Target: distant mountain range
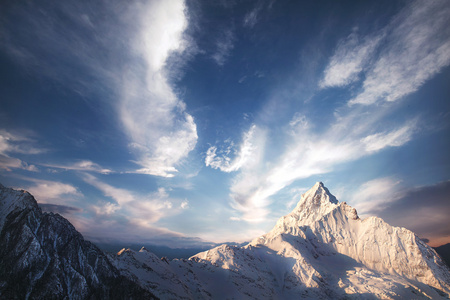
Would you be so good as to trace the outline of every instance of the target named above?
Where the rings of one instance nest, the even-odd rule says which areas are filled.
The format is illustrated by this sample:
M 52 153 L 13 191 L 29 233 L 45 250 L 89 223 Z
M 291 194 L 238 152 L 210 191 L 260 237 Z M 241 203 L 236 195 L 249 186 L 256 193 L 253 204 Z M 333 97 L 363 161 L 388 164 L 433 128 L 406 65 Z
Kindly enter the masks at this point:
M 94 245 L 83 238 L 67 220 L 57 214 L 43 213 L 32 196 L 27 191 L 19 191 L 0 186 L 0 299 L 9 299 L 239 299 L 399 299 L 448 299 L 450 295 L 450 270 L 437 253 L 408 229 L 391 226 L 379 218 L 373 217 L 361 220 L 355 210 L 344 202 L 340 202 L 319 182 L 302 196 L 295 209 L 289 214 L 279 219 L 274 228 L 268 233 L 243 246 L 222 245 L 195 255 L 187 259 L 161 259 L 153 253 L 144 248 L 139 250 L 123 249 L 116 254 L 106 254 Z M 448 246 L 437 250 L 443 253 L 448 250 Z

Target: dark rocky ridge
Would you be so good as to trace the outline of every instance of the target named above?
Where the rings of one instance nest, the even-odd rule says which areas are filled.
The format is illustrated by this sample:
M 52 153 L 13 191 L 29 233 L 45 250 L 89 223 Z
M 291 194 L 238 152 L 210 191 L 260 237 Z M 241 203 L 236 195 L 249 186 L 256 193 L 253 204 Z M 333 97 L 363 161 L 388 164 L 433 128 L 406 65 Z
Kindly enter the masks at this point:
M 119 274 L 118 270 L 111 264 L 106 255 L 97 247 L 84 239 L 68 220 L 57 214 L 42 212 L 33 196 L 24 191 L 17 191 L 0 186 L 0 213 L 3 214 L 4 222 L 0 234 L 0 299 L 152 299 L 157 298 L 129 279 Z M 15 199 L 8 202 L 7 197 Z

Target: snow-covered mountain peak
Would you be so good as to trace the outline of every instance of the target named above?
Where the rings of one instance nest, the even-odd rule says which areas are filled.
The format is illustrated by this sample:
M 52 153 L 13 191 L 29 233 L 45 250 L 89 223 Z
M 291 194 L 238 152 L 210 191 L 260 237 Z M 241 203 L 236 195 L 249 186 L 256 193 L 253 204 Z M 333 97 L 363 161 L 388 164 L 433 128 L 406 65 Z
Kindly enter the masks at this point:
M 339 202 L 334 195 L 331 194 L 328 189 L 324 186 L 322 182 L 317 182 L 315 185 L 301 196 L 301 199 L 297 205 L 297 209 L 300 206 L 317 206 L 330 203 L 334 204 L 338 204 Z
M 276 227 L 297 227 L 303 225 L 308 225 L 322 218 L 333 210 L 341 206 L 345 206 L 345 204 L 338 201 L 335 196 L 330 193 L 328 189 L 324 186 L 322 182 L 318 182 L 309 190 L 301 195 L 301 199 L 291 213 L 279 219 Z
M 300 200 L 292 212 L 280 218 L 272 230 L 266 234 L 253 240 L 250 244 L 255 245 L 265 244 L 274 239 L 278 239 L 280 235 L 287 234 L 295 236 L 305 236 L 304 230 L 305 226 L 311 228 L 317 225 L 317 222 L 326 223 L 338 219 L 344 222 L 355 222 L 360 222 L 356 209 L 350 206 L 345 202 L 339 202 L 334 195 L 332 195 L 322 182 L 317 182 L 314 186 L 302 195 Z
M 36 201 L 31 194 L 24 190 L 16 190 L 9 188 L 5 187 L 0 184 L 0 231 L 2 230 L 3 226 L 6 221 L 6 217 L 12 212 L 17 210 L 30 209 L 35 209 L 41 211 Z

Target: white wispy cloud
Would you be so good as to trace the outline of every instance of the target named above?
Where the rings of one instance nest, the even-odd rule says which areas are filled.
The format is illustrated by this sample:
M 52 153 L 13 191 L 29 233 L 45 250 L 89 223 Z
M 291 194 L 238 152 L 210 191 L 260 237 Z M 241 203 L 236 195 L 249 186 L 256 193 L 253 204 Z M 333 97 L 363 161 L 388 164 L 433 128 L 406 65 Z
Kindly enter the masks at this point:
M 154 223 L 164 217 L 179 213 L 182 209 L 186 209 L 188 205 L 188 200 L 172 199 L 164 188 L 160 188 L 155 192 L 145 195 L 140 194 L 124 189 L 115 187 L 108 184 L 89 174 L 84 174 L 83 180 L 101 191 L 103 195 L 113 200 L 113 202 L 101 202 L 91 206 L 98 216 L 105 215 L 119 217 L 126 219 L 127 221 L 143 227 L 155 228 Z
M 296 180 L 309 177 L 313 175 L 323 174 L 331 171 L 334 165 L 361 157 L 361 147 L 357 144 L 350 140 L 338 143 L 331 141 L 316 140 L 311 137 L 310 139 L 305 138 L 306 141 L 292 144 L 269 169 L 262 166 L 246 168 L 236 177 L 231 188 L 231 195 L 235 203 L 234 208 L 244 213 L 243 219 L 250 221 L 264 221 L 269 212 L 267 207 L 271 202 L 270 197 L 289 185 Z
M 217 39 L 216 44 L 216 51 L 212 56 L 213 59 L 219 66 L 223 66 L 225 63 L 227 58 L 230 54 L 234 47 L 234 41 L 235 39 L 233 31 L 231 29 L 227 29 L 222 31 L 221 36 Z
M 388 130 L 382 130 L 374 135 L 373 130 L 379 127 L 378 123 L 389 111 L 386 107 L 376 112 L 372 110 L 370 114 L 359 109 L 350 110 L 345 114 L 337 118 L 325 132 L 317 133 L 313 131 L 313 127 L 308 125 L 308 120 L 301 114 L 295 114 L 289 125 L 295 130 L 287 131 L 285 141 L 286 145 L 279 156 L 275 158 L 270 164 L 263 160 L 255 160 L 250 164 L 242 164 L 230 187 L 231 204 L 233 208 L 242 213 L 242 219 L 251 222 L 264 222 L 270 212 L 268 207 L 272 202 L 271 197 L 290 185 L 297 180 L 331 172 L 337 165 L 355 160 L 386 148 L 401 146 L 410 140 L 417 126 L 417 120 L 412 120 L 397 128 Z M 257 148 L 261 151 L 270 146 L 265 138 Z
M 246 27 L 253 28 L 259 21 L 261 12 L 265 9 L 271 9 L 276 0 L 272 0 L 268 1 L 262 0 L 263 1 L 258 1 L 252 10 L 245 14 L 243 21 L 243 26 Z
M 339 42 L 334 54 L 330 59 L 330 61 L 324 72 L 324 78 L 319 83 L 320 88 L 333 87 L 340 87 L 345 86 L 360 79 L 358 76 L 367 65 L 374 51 L 382 39 L 383 35 L 381 34 L 377 36 L 364 39 L 361 43 L 357 33 L 353 32 L 345 39 Z
M 215 169 L 219 169 L 224 172 L 233 172 L 238 170 L 256 155 L 258 155 L 256 147 L 255 142 L 255 131 L 257 130 L 256 125 L 252 125 L 248 131 L 244 133 L 242 142 L 239 146 L 239 149 L 234 149 L 235 147 L 234 143 L 231 142 L 226 149 L 218 151 L 217 147 L 215 146 L 210 147 L 206 152 L 205 165 L 211 167 Z
M 0 132 L 0 168 L 10 171 L 12 169 L 22 169 L 30 171 L 38 171 L 37 167 L 26 162 L 18 158 L 11 156 L 18 154 L 29 154 L 34 155 L 46 152 L 47 150 L 42 148 L 36 147 L 36 142 L 34 139 L 30 138 L 28 134 L 14 132 L 10 132 L 2 129 Z
M 244 16 L 243 25 L 250 28 L 254 27 L 258 21 L 258 16 L 262 8 L 262 7 L 261 3 L 258 3 L 253 9 Z
M 2 153 L 11 152 L 9 153 L 32 154 L 39 154 L 43 153 L 48 150 L 41 148 L 35 146 L 36 142 L 33 138 L 30 138 L 28 134 L 21 133 L 11 132 L 1 129 L 0 132 L 0 152 Z
M 104 214 L 102 215 L 97 215 L 94 219 L 89 217 L 83 216 L 72 217 L 71 215 L 64 216 L 69 219 L 72 224 L 81 232 L 86 239 L 98 243 L 122 243 L 156 244 L 167 245 L 179 247 L 195 247 L 206 243 L 199 239 L 186 237 L 180 233 L 163 228 L 146 224 L 143 227 L 140 223 L 133 220 L 112 218 L 111 215 Z
M 397 129 L 387 132 L 378 133 L 370 135 L 362 139 L 362 141 L 366 147 L 366 151 L 377 151 L 384 148 L 389 147 L 396 147 L 401 146 L 408 142 L 412 137 L 412 135 L 416 127 L 416 121 L 412 121 L 406 125 Z
M 361 92 L 348 102 L 351 104 L 371 104 L 381 100 L 394 101 L 414 92 L 434 75 L 450 64 L 450 20 L 448 16 L 450 12 L 450 7 L 447 1 L 435 0 L 437 1 L 417 1 L 409 3 L 408 7 L 397 15 L 384 31 L 388 33 L 377 57 L 367 68 Z
M 72 185 L 67 183 L 63 183 L 58 181 L 45 180 L 25 177 L 20 177 L 25 180 L 34 183 L 31 185 L 26 185 L 26 189 L 34 196 L 39 203 L 64 204 L 69 204 L 75 201 L 84 195 L 79 191 L 79 189 Z
M 112 170 L 101 167 L 100 165 L 89 160 L 82 160 L 69 164 L 43 164 L 41 163 L 38 165 L 50 168 L 67 170 L 82 171 L 87 172 L 87 171 L 99 173 L 104 174 L 108 174 L 113 172 Z
M 0 30 L 0 48 L 24 68 L 38 76 L 47 76 L 56 82 L 61 83 L 83 95 L 99 88 L 98 83 L 106 79 L 111 80 L 115 77 L 115 73 L 111 68 L 107 58 L 112 56 L 112 49 L 118 45 L 113 45 L 111 39 L 113 35 L 103 29 L 108 28 L 115 32 L 116 37 L 123 34 L 123 27 L 119 19 L 111 22 L 96 15 L 98 9 L 114 18 L 118 15 L 114 5 L 102 5 L 98 3 L 89 9 L 81 3 L 67 1 L 56 3 L 30 3 L 27 7 L 17 3 L 8 7 L 8 15 L 5 19 L 4 26 Z M 80 73 L 72 72 L 67 72 L 68 67 L 71 71 L 73 67 L 80 67 Z M 71 20 L 71 22 L 60 22 L 61 18 Z M 58 63 L 55 63 L 55 57 L 58 57 Z M 38 11 L 45 11 L 45 13 L 35 13 Z M 118 9 L 122 9 L 121 14 L 125 12 L 122 7 Z
M 359 93 L 349 101 L 349 105 L 358 104 L 368 105 L 382 100 L 389 101 L 394 101 L 414 92 L 434 75 L 450 64 L 450 21 L 448 17 L 450 13 L 450 7 L 446 0 L 436 0 L 434 1 L 417 1 L 411 2 L 384 28 L 373 36 L 359 37 L 355 32 L 339 43 L 325 71 L 324 77 L 318 85 L 322 88 L 337 86 L 344 86 L 354 82 L 360 82 L 362 87 Z M 364 76 L 358 75 L 364 72 Z
M 188 209 L 189 207 L 189 201 L 187 200 L 183 200 L 185 201 L 181 202 L 180 207 L 182 209 Z
M 263 162 L 252 165 L 242 164 L 231 186 L 232 207 L 241 212 L 243 221 L 264 221 L 269 213 L 268 207 L 272 202 L 271 197 L 297 180 L 320 174 L 331 172 L 337 165 L 355 160 L 390 147 L 399 147 L 411 140 L 418 127 L 418 119 L 412 119 L 401 125 L 383 126 L 381 121 L 392 113 L 388 105 L 374 107 L 364 106 L 352 106 L 342 107 L 335 111 L 335 119 L 325 131 L 315 132 L 303 113 L 297 113 L 289 124 L 291 129 L 287 134 L 284 148 L 278 158 L 274 158 L 270 164 Z M 363 102 L 367 104 L 377 101 L 381 98 L 392 101 L 417 90 L 425 81 L 447 64 L 450 53 L 447 49 L 450 35 L 448 12 L 450 8 L 444 1 L 413 2 L 395 17 L 388 27 L 369 37 L 362 38 L 352 35 L 339 44 L 319 85 L 323 87 L 347 85 L 360 79 L 359 74 L 364 71 L 362 92 L 348 103 Z M 372 186 L 381 182 L 371 182 Z M 263 148 L 269 145 L 263 144 Z
M 38 171 L 38 169 L 35 165 L 31 165 L 17 158 L 10 156 L 16 154 L 36 155 L 48 152 L 47 149 L 36 146 L 37 142 L 36 140 L 30 137 L 31 133 L 25 133 L 9 132 L 5 130 L 0 130 L 0 168 L 6 169 L 8 170 L 16 168 L 32 171 Z M 101 166 L 89 160 L 82 160 L 69 164 L 62 165 L 58 164 L 50 164 L 36 163 L 36 165 L 58 169 L 82 171 L 90 171 L 105 174 L 111 173 L 112 171 Z
M 187 8 L 183 0 L 167 1 L 155 0 L 153 1 L 132 1 L 126 5 L 97 3 L 91 9 L 76 2 L 34 3 L 27 7 L 13 6 L 10 11 L 11 19 L 7 26 L 0 29 L 0 49 L 8 54 L 24 67 L 33 71 L 40 76 L 45 75 L 82 94 L 96 94 L 99 90 L 107 91 L 108 97 L 87 97 L 98 99 L 102 105 L 114 107 L 121 125 L 128 138 L 128 142 L 135 158 L 134 162 L 138 165 L 136 172 L 171 178 L 177 171 L 177 166 L 195 147 L 197 140 L 197 131 L 194 119 L 186 110 L 186 105 L 174 91 L 170 83 L 171 76 L 177 76 L 177 68 L 184 60 L 189 58 L 194 48 L 186 30 L 188 25 Z M 21 21 L 20 26 L 13 26 L 15 17 Z M 35 11 L 48 11 L 48 14 L 36 14 Z M 76 67 L 80 72 L 66 72 Z M 99 13 L 109 15 L 109 19 L 101 17 Z M 59 22 L 61 17 L 72 22 Z M 58 57 L 58 63 L 54 64 L 54 57 Z M 58 11 L 61 15 L 56 15 L 53 11 Z
M 307 117 L 302 113 L 296 112 L 293 117 L 289 122 L 290 128 L 296 132 L 297 132 L 300 130 L 304 130 L 309 129 L 309 123 Z
M 385 177 L 381 178 L 377 178 L 366 182 L 353 192 L 348 201 L 353 207 L 357 208 L 358 214 L 362 217 L 375 214 L 402 197 L 404 193 L 404 189 L 401 185 L 401 181 L 391 177 Z
M 0 154 L 0 169 L 3 169 L 7 171 L 11 171 L 13 169 L 21 169 L 36 172 L 38 171 L 38 169 L 35 165 L 29 164 L 17 158 L 11 157 L 7 155 L 3 154 Z
M 144 67 L 137 65 L 127 72 L 123 79 L 120 91 L 121 97 L 118 109 L 121 120 L 130 138 L 132 148 L 137 154 L 139 158 L 136 162 L 142 167 L 136 172 L 172 178 L 177 171 L 176 165 L 194 149 L 197 141 L 197 134 L 196 125 L 192 116 L 185 111 L 186 104 L 179 99 L 172 89 L 168 81 L 167 61 L 173 53 L 182 53 L 187 47 L 188 42 L 183 36 L 188 24 L 185 12 L 186 8 L 183 1 L 151 1 L 148 5 L 136 7 L 140 31 L 133 39 L 133 50 L 142 62 Z

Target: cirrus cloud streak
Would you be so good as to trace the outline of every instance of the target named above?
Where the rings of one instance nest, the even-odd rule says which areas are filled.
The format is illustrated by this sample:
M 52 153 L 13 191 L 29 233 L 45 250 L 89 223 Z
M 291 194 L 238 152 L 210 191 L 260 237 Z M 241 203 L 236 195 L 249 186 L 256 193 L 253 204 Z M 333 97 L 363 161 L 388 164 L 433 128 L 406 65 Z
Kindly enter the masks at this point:
M 324 77 L 319 86 L 323 88 L 336 86 L 341 87 L 358 81 L 362 86 L 359 92 L 347 103 L 351 105 L 358 104 L 369 105 L 381 101 L 395 101 L 418 90 L 424 83 L 450 64 L 450 20 L 448 16 L 450 12 L 450 5 L 445 0 L 415 1 L 410 3 L 384 28 L 377 35 L 360 38 L 353 32 L 348 38 L 340 42 L 325 71 Z M 361 82 L 358 76 L 361 72 L 363 76 Z

